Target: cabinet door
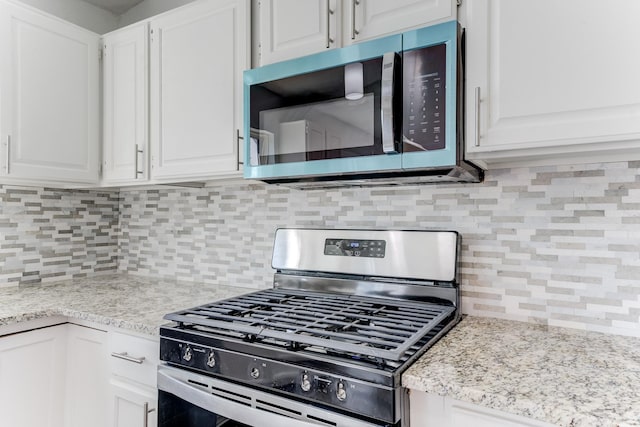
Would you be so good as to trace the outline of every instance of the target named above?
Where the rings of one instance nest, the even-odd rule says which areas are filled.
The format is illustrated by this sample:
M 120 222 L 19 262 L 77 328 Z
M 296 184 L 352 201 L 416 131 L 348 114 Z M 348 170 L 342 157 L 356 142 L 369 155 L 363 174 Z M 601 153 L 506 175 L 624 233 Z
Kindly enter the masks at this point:
M 0 344 L 0 424 L 15 427 L 63 427 L 65 370 L 65 349 L 66 343 L 64 326 L 57 326 L 1 337 Z
M 0 127 L 3 149 L 3 171 L 5 175 L 23 179 L 94 183 L 98 180 L 99 118 L 99 36 L 63 21 L 10 3 L 0 3 L 0 81 Z
M 452 0 L 397 0 L 393 1 L 383 0 L 344 0 L 344 31 L 343 44 L 348 45 L 359 41 L 368 40 L 393 33 L 397 33 L 408 29 L 422 27 L 436 22 L 456 19 L 457 14 L 456 1 Z
M 112 379 L 109 386 L 109 401 L 111 405 L 109 420 L 109 427 L 157 427 L 157 391 L 153 389 L 141 386 L 135 386 L 127 383 Z
M 339 32 L 341 20 L 337 19 L 342 15 L 337 9 L 337 0 L 260 0 L 259 18 L 260 38 L 259 56 L 261 65 L 267 64 L 319 52 L 323 50 L 340 46 L 340 36 Z
M 65 427 L 84 427 L 88 426 L 101 427 L 106 426 L 107 410 L 107 383 L 108 379 L 107 358 L 106 332 L 76 325 L 68 324 L 66 328 L 67 336 L 67 363 L 65 415 Z
M 189 5 L 151 21 L 151 127 L 152 177 L 160 179 L 206 177 L 238 171 L 238 152 L 237 129 L 241 129 L 242 72 L 248 65 L 248 53 L 249 9 L 247 0 L 208 0 Z
M 640 139 L 640 40 L 640 2 L 633 0 L 619 0 L 614 7 L 598 0 L 541 0 L 533 2 L 526 0 L 475 0 L 466 3 L 467 77 L 467 152 L 473 158 L 484 159 L 510 155 L 510 151 L 553 157 L 564 152 L 576 154 L 599 148 L 606 155 L 622 143 Z
M 469 426 L 478 427 L 552 427 L 552 424 L 515 415 L 442 396 L 415 390 L 411 390 L 410 401 L 410 426 L 415 427 L 465 427 Z
M 148 24 L 145 23 L 106 35 L 103 39 L 104 112 L 103 169 L 103 179 L 107 182 L 133 182 L 143 180 L 147 178 L 148 147 Z

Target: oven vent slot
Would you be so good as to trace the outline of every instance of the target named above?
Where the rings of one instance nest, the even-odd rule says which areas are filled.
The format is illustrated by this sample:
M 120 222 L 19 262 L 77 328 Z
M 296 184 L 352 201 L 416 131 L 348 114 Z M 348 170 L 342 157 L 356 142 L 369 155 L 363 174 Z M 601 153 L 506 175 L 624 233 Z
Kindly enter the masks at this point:
M 307 418 L 314 421 L 320 422 L 327 425 L 333 426 L 337 426 L 337 423 L 317 417 L 310 415 L 307 414 Z
M 226 390 L 212 386 L 212 394 L 221 398 L 237 403 L 247 406 L 252 406 L 252 398 L 245 396 L 241 394 L 230 392 Z
M 188 379 L 188 382 L 195 385 L 208 389 L 208 385 L 204 383 L 198 382 L 194 380 L 190 379 Z
M 278 405 L 268 402 L 262 400 L 256 399 L 256 409 L 264 410 L 265 411 L 287 416 L 293 416 L 296 418 L 300 418 L 302 415 L 302 413 L 298 411 Z

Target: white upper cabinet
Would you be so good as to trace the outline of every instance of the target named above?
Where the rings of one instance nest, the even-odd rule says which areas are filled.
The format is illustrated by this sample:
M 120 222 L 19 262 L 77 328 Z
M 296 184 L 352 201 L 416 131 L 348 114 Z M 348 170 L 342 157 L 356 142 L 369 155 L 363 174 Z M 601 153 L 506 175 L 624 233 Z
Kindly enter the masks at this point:
M 165 14 L 151 20 L 150 107 L 150 122 L 152 178 L 163 180 L 200 178 L 227 174 L 238 171 L 238 130 L 242 128 L 242 72 L 249 66 L 249 3 L 244 0 L 206 0 L 195 3 Z
M 455 19 L 457 15 L 456 2 L 451 0 L 259 0 L 258 20 L 259 24 L 259 63 L 253 65 L 262 65 L 302 56 L 375 38 L 438 22 Z
M 341 22 L 338 18 L 337 4 L 340 0 L 260 0 L 259 18 L 260 22 L 260 63 L 264 64 L 277 62 L 318 52 L 330 48 L 336 47 L 340 42 L 340 26 Z
M 0 2 L 0 108 L 1 174 L 18 180 L 51 181 L 74 183 L 96 183 L 98 179 L 99 153 L 99 36 L 74 25 L 27 8 L 10 3 Z
M 540 163 L 556 163 L 592 159 L 640 158 L 640 29 L 640 3 L 636 0 L 618 0 L 613 4 L 596 0 L 475 0 L 464 2 L 466 10 L 466 103 L 467 107 L 466 136 L 467 157 L 492 163 L 536 160 Z
M 103 163 L 103 179 L 107 183 L 135 182 L 144 181 L 148 176 L 148 25 L 146 22 L 103 36 L 103 82 L 104 86 Z
M 456 1 L 448 0 L 343 0 L 344 19 L 345 23 L 344 45 L 355 43 L 360 41 L 369 40 L 401 31 L 424 26 L 429 23 L 457 19 Z

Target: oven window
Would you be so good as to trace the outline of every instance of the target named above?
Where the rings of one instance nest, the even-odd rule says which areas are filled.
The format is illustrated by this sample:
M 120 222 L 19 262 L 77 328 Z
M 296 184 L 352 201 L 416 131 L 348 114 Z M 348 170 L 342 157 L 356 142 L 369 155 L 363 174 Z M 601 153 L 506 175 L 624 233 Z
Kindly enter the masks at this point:
M 250 427 L 250 426 L 222 417 L 183 400 L 170 393 L 159 390 L 158 423 L 158 427 Z

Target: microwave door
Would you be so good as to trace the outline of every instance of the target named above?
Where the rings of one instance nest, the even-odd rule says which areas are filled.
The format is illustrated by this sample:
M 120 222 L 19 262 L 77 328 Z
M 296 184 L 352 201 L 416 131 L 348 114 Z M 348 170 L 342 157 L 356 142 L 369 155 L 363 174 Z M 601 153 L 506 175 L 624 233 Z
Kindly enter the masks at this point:
M 385 170 L 390 171 L 401 170 L 398 139 L 401 115 L 393 114 L 398 105 L 393 95 L 401 94 L 398 77 L 400 37 L 393 36 L 381 44 L 368 42 L 340 52 L 326 52 L 245 72 L 245 88 L 248 92 L 249 107 L 247 116 L 251 138 L 248 142 L 249 165 L 244 168 L 246 178 L 269 179 L 340 175 Z M 322 65 L 317 69 L 308 69 L 313 62 Z M 264 73 L 277 78 L 260 79 Z M 272 70 L 284 70 L 289 72 L 277 73 Z M 246 80 L 253 80 L 248 86 Z M 373 52 L 383 49 L 380 53 Z

